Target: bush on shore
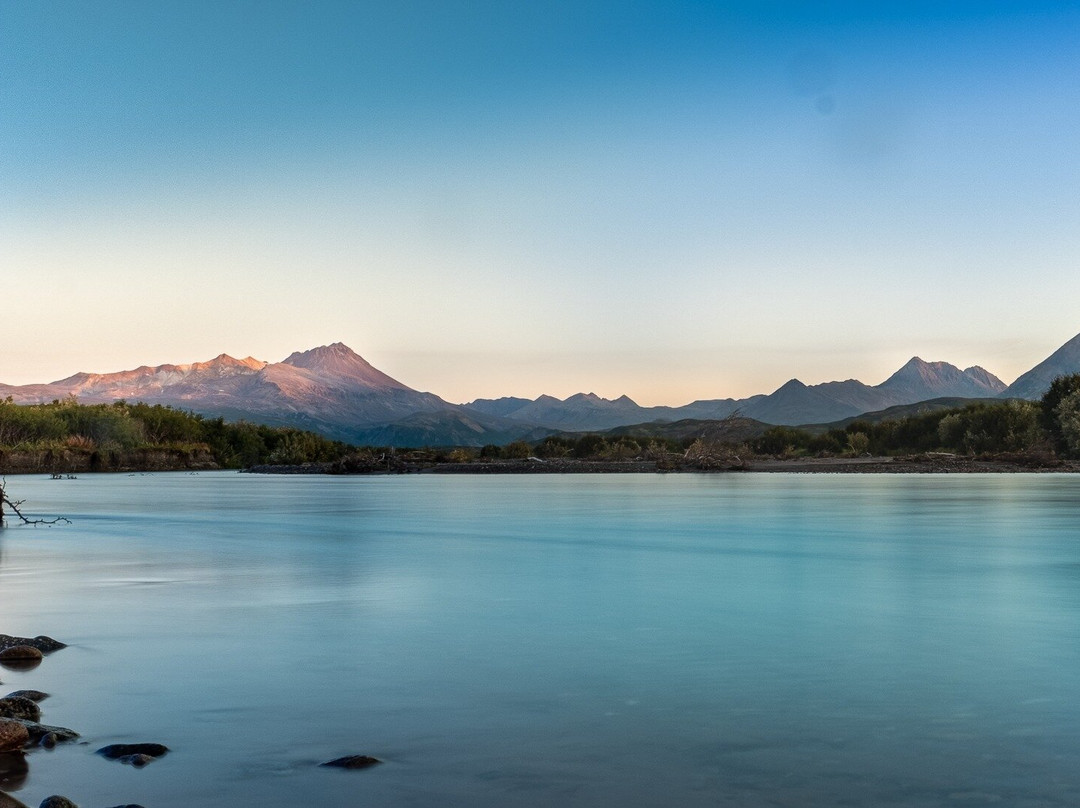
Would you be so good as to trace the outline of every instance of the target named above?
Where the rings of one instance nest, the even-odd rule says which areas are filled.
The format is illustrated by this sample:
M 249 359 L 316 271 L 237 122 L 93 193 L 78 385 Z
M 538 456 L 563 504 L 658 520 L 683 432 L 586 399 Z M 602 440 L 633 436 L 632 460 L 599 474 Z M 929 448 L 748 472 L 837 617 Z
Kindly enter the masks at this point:
M 73 399 L 34 405 L 17 405 L 10 398 L 0 401 L 0 451 L 23 455 L 35 454 L 62 464 L 66 452 L 109 458 L 123 456 L 137 457 L 139 452 L 154 451 L 209 454 L 216 465 L 226 468 L 238 468 L 264 463 L 291 463 L 332 462 L 345 456 L 353 447 L 303 430 L 246 423 L 226 423 L 223 418 L 210 418 L 166 406 L 120 401 L 110 404 L 80 404 Z

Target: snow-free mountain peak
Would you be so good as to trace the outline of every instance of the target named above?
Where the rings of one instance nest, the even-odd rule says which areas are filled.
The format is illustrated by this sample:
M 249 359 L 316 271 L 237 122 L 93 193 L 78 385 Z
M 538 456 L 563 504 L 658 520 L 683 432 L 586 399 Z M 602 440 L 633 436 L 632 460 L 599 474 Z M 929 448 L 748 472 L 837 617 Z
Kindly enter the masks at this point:
M 996 377 L 979 367 L 969 368 L 966 372 L 947 362 L 927 362 L 916 355 L 885 381 L 877 389 L 911 402 L 942 397 L 986 397 L 995 395 L 1005 388 L 1003 383 Z
M 964 369 L 963 374 L 978 383 L 983 385 L 989 390 L 999 393 L 1006 389 L 1007 385 L 1000 379 L 980 366 L 973 366 L 968 368 Z
M 410 389 L 405 385 L 377 369 L 343 343 L 335 343 L 300 352 L 294 352 L 280 364 L 303 369 L 323 379 L 331 379 L 354 387 Z
M 796 391 L 806 389 L 807 385 L 796 378 L 792 378 L 785 383 L 774 392 L 773 395 L 780 394 L 778 393 Z

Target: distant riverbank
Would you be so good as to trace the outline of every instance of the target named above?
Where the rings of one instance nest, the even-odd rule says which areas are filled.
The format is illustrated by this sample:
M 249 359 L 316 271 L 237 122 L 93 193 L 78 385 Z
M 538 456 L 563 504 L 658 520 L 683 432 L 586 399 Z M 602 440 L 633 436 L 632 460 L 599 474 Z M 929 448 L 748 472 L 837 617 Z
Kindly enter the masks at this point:
M 566 458 L 486 459 L 458 462 L 398 455 L 389 462 L 345 463 L 341 461 L 287 465 L 265 464 L 244 468 L 242 472 L 257 474 L 323 474 L 346 475 L 425 474 L 624 474 L 718 472 L 873 474 L 953 473 L 1080 473 L 1080 462 L 1039 460 L 1015 455 L 976 458 L 942 453 L 930 453 L 902 457 L 811 457 L 789 458 L 757 457 L 702 468 L 689 463 L 651 460 L 605 460 Z M 208 471 L 221 469 L 208 451 L 142 449 L 127 451 L 0 451 L 0 474 L 80 474 L 98 472 L 139 472 Z
M 220 467 L 209 450 L 199 448 L 191 449 L 147 448 L 124 450 L 65 448 L 37 450 L 0 449 L 0 473 L 9 474 L 46 473 L 130 472 L 216 470 Z
M 757 458 L 708 471 L 778 473 L 886 474 L 949 473 L 1080 473 L 1080 463 L 1068 462 L 1041 464 L 1014 457 L 988 459 L 955 456 L 946 454 L 927 454 L 904 457 Z M 413 464 L 402 463 L 392 468 L 370 468 L 343 473 L 362 474 L 573 474 L 577 473 L 600 474 L 683 473 L 704 471 L 698 468 L 686 467 L 664 468 L 657 461 L 608 461 L 532 458 L 516 460 L 479 460 L 474 462 Z M 341 474 L 340 465 L 328 463 L 288 466 L 261 465 L 245 469 L 245 473 L 268 474 Z

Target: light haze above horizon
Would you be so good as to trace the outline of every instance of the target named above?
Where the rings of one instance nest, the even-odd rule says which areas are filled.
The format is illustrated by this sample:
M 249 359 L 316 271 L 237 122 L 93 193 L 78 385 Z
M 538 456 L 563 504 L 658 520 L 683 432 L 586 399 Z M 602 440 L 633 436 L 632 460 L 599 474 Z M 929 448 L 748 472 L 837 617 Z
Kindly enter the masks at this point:
M 22 2 L 0 0 L 0 276 L 4 281 L 0 383 L 19 384 L 229 355 L 278 362 L 293 352 L 341 340 L 391 377 L 449 400 L 587 392 L 652 405 L 771 392 L 794 376 L 809 384 L 852 377 L 877 385 L 911 357 L 983 367 L 1009 383 L 1080 331 L 1080 137 L 1080 10 L 1072 3 L 469 2 Z

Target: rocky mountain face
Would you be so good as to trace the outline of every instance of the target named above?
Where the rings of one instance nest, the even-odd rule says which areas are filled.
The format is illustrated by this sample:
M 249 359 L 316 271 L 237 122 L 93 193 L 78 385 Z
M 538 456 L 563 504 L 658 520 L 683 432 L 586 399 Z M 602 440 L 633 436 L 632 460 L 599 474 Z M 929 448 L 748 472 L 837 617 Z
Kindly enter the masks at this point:
M 281 363 L 267 363 L 251 358 L 238 360 L 224 354 L 210 361 L 183 365 L 163 365 L 107 374 L 81 373 L 50 384 L 16 387 L 0 385 L 0 397 L 11 396 L 18 403 L 38 403 L 75 395 L 81 403 L 101 403 L 122 399 L 174 406 L 207 415 L 312 429 L 333 438 L 349 441 L 364 427 L 389 423 L 417 413 L 457 409 L 434 394 L 419 392 L 382 373 L 341 343 L 292 354 Z
M 962 371 L 946 362 L 925 362 L 918 357 L 914 357 L 899 370 L 876 388 L 894 397 L 907 400 L 893 402 L 893 404 L 911 403 L 932 398 L 945 397 L 984 397 L 997 395 L 1006 389 L 1006 385 L 999 379 L 977 365 Z
M 1011 397 L 1037 400 L 1046 392 L 1054 378 L 1059 376 L 1080 373 L 1080 334 L 1078 334 L 1033 368 L 1020 376 L 1007 388 L 1001 393 L 1002 397 Z

